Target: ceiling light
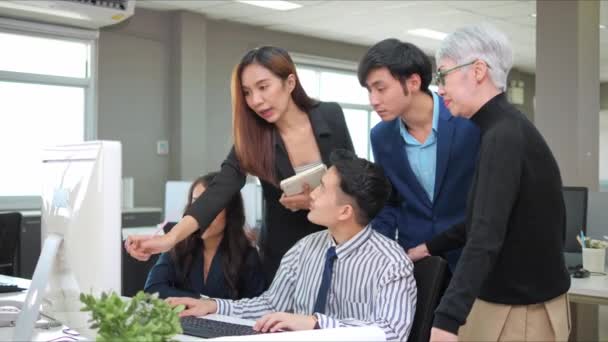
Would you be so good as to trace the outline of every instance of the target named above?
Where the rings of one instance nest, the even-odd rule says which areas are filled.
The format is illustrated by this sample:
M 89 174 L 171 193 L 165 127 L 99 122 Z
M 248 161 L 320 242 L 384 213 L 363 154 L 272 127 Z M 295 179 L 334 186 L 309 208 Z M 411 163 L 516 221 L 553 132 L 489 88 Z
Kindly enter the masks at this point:
M 243 0 L 235 0 L 238 2 L 250 5 L 262 7 L 271 9 L 284 11 L 298 8 L 302 7 L 302 5 L 286 1 L 274 0 L 263 0 L 259 1 Z
M 537 17 L 537 14 L 535 13 L 533 13 L 529 15 L 532 17 L 535 18 Z
M 606 29 L 606 26 L 602 24 L 600 24 L 599 27 L 601 29 Z
M 432 30 L 433 29 L 419 28 L 421 29 L 417 29 L 409 30 L 406 32 L 409 34 L 437 40 L 443 40 L 448 34 L 443 32 Z

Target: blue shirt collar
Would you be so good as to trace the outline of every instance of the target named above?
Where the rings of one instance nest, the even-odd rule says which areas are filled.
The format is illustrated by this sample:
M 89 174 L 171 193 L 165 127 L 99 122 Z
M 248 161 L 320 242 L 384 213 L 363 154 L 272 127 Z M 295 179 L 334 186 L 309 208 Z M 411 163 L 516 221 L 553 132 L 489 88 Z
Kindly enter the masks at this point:
M 439 111 L 439 99 L 438 95 L 434 92 L 430 91 L 432 95 L 433 101 L 433 111 L 432 130 L 434 134 L 437 134 L 438 127 Z M 408 132 L 402 119 L 398 118 L 399 122 L 400 132 L 401 136 L 404 138 L 405 142 L 409 144 L 420 145 L 420 143 L 412 136 Z

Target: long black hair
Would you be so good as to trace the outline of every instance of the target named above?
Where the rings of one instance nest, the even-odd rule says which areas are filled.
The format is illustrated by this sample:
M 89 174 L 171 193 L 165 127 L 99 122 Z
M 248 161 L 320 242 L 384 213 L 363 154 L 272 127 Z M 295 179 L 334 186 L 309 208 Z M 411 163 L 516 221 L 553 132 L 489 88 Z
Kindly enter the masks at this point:
M 218 249 L 222 257 L 221 264 L 225 281 L 226 281 L 231 299 L 239 299 L 239 288 L 238 284 L 240 271 L 245 264 L 250 245 L 243 228 L 245 223 L 245 218 L 243 202 L 240 192 L 237 192 L 230 200 L 225 208 L 226 212 L 226 225 L 223 233 L 223 237 Z M 188 276 L 191 270 L 192 264 L 196 253 L 202 253 L 204 246 L 204 242 L 201 237 L 204 228 L 199 229 L 182 241 L 175 245 L 170 254 L 176 265 L 178 279 L 180 287 L 188 287 Z M 186 208 L 192 203 L 193 191 L 198 184 L 207 187 L 218 173 L 212 172 L 196 179 L 192 184 L 189 190 Z
M 272 46 L 262 46 L 249 51 L 245 55 L 233 70 L 231 87 L 233 114 L 233 133 L 235 150 L 241 169 L 265 181 L 278 186 L 276 177 L 274 173 L 275 167 L 274 144 L 273 137 L 274 125 L 268 123 L 257 115 L 247 104 L 242 86 L 242 73 L 247 66 L 257 63 L 285 82 L 290 75 L 295 75 L 295 87 L 291 93 L 291 97 L 296 106 L 303 112 L 309 113 L 317 101 L 309 97 L 305 91 L 297 75 L 296 66 L 287 51 L 281 48 Z

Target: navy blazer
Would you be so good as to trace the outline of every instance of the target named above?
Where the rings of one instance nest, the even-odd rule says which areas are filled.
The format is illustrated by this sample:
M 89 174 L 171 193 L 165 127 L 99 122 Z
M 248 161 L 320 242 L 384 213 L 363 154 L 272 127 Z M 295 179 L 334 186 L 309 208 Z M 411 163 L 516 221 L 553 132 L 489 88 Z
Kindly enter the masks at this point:
M 177 274 L 178 268 L 169 253 L 162 253 L 156 263 L 150 271 L 144 288 L 144 292 L 153 293 L 159 292 L 159 298 L 176 297 L 187 297 L 200 298 L 200 294 L 210 297 L 228 299 L 253 298 L 259 295 L 266 289 L 264 276 L 257 251 L 252 247 L 248 247 L 246 258 L 241 270 L 238 284 L 239 298 L 232 298 L 228 290 L 228 285 L 225 279 L 221 264 L 222 252 L 218 250 L 211 263 L 206 284 L 204 280 L 202 247 L 196 252 L 185 284 L 181 283 Z
M 371 141 L 375 162 L 383 168 L 393 187 L 393 196 L 389 203 L 373 221 L 373 228 L 393 240 L 398 230 L 398 241 L 406 250 L 429 240 L 434 236 L 455 225 L 464 221 L 467 196 L 474 172 L 480 139 L 479 129 L 468 120 L 452 116 L 439 97 L 439 117 L 437 131 L 437 153 L 435 186 L 433 203 L 430 201 L 427 194 L 412 170 L 409 163 L 404 140 L 400 133 L 400 118 L 387 122 L 380 122 L 371 130 Z M 445 255 L 452 269 L 455 267 L 460 251 L 458 250 Z

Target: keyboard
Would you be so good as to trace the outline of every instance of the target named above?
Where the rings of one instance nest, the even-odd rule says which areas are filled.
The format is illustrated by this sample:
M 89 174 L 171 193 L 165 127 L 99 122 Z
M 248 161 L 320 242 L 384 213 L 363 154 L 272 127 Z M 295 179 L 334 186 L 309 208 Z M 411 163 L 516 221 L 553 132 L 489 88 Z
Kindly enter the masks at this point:
M 235 336 L 259 334 L 260 333 L 256 331 L 250 326 L 231 323 L 189 316 L 180 318 L 181 326 L 182 324 L 183 334 L 203 338 L 213 338 L 227 336 Z
M 4 293 L 19 292 L 25 290 L 27 290 L 14 284 L 11 284 L 0 282 L 0 293 Z

